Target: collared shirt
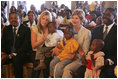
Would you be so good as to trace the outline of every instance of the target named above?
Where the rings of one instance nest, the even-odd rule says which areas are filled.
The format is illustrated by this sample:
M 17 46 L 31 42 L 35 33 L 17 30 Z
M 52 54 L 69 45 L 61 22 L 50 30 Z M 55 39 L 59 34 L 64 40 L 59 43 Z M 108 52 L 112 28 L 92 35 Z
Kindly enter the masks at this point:
M 30 23 L 30 22 L 27 23 L 29 28 L 32 28 L 34 26 L 36 26 L 36 22 L 34 21 L 31 27 Z
M 54 34 L 49 33 L 46 40 L 45 39 L 45 43 L 46 47 L 54 47 L 58 45 L 63 39 L 63 34 L 61 35 L 59 31 L 60 31 L 59 29 L 57 33 L 57 29 L 56 32 L 52 33 Z M 62 33 L 63 33 L 63 32 L 62 31 Z
M 108 26 L 107 27 L 105 23 L 103 30 L 103 34 L 105 32 L 105 28 L 108 27 L 107 31 L 107 35 L 114 24 L 114 22 Z
M 20 26 L 19 24 L 16 28 L 16 35 L 18 32 L 18 30 Z M 14 29 L 14 26 L 12 26 L 12 29 Z
M 73 59 L 74 57 L 75 56 L 70 57 L 71 55 L 75 55 L 75 51 L 78 49 L 79 45 L 77 41 L 73 38 L 72 38 L 68 40 L 64 40 L 65 42 L 65 46 L 63 45 L 63 41 L 61 41 L 60 45 L 63 47 L 61 49 L 57 48 L 57 50 L 61 53 L 57 56 L 62 62 L 62 60 L 67 59 Z

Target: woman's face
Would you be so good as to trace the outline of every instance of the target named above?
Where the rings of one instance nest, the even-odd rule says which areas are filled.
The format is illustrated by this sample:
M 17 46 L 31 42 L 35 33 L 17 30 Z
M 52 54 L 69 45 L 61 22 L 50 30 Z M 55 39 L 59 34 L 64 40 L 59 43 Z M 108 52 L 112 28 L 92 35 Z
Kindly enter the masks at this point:
M 73 26 L 77 26 L 81 24 L 81 21 L 79 17 L 77 16 L 79 15 L 73 15 L 72 18 L 72 22 Z
M 42 27 L 46 27 L 46 25 L 47 25 L 49 21 L 48 20 L 48 16 L 44 15 L 41 19 L 41 23 Z

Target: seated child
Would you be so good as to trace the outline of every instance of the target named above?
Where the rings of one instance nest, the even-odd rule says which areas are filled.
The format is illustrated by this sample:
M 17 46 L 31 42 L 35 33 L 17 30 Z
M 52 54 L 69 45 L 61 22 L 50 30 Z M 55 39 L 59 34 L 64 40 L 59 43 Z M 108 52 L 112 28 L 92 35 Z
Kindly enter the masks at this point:
M 57 56 L 54 56 L 54 57 L 50 64 L 50 77 L 53 77 L 54 71 L 54 69 L 57 63 L 59 63 L 57 64 L 63 66 L 62 68 L 63 70 L 64 66 L 70 63 L 71 63 L 74 57 L 75 53 L 77 50 L 79 46 L 77 41 L 73 38 L 74 32 L 73 31 L 73 27 L 72 27 L 69 25 L 67 25 L 66 29 L 64 31 L 64 38 L 66 38 L 62 41 L 61 42 L 60 44 L 55 47 L 52 51 L 53 51 L 52 56 L 55 55 Z
M 99 78 L 99 77 L 101 70 L 100 68 L 103 66 L 104 66 L 104 58 L 105 54 L 101 51 L 100 51 L 103 47 L 104 46 L 104 42 L 103 41 L 99 39 L 96 39 L 92 41 L 92 43 L 90 51 L 89 50 L 87 57 L 86 55 L 86 59 L 84 55 L 83 54 L 82 60 L 82 64 L 86 65 L 85 79 L 86 78 Z
M 46 25 L 48 26 L 48 31 L 49 33 L 46 40 L 45 39 L 45 44 L 44 45 L 40 50 L 40 52 L 44 53 L 44 57 L 46 55 L 46 53 L 48 53 L 51 49 L 58 45 L 63 39 L 63 32 L 61 30 L 57 30 L 57 26 L 56 22 L 50 22 Z M 41 60 L 40 59 L 40 64 L 38 64 L 38 66 L 34 68 L 34 70 L 45 69 L 46 66 L 44 62 L 44 58 Z M 47 55 L 48 55 L 49 54 L 47 54 Z

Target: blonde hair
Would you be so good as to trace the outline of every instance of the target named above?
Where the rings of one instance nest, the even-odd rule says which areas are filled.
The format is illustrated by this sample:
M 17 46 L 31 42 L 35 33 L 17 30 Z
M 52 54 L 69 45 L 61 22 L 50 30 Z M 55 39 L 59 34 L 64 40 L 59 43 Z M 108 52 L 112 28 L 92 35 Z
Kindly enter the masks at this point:
M 75 9 L 73 13 L 72 12 L 72 16 L 75 15 L 77 15 L 81 21 L 83 23 L 85 19 L 85 12 L 81 9 Z
M 51 22 L 52 22 L 52 16 L 50 12 L 46 10 L 41 13 L 39 18 L 38 21 L 37 28 L 38 26 L 38 30 L 41 34 L 42 29 L 43 31 L 41 23 L 41 18 L 44 16 L 48 16 L 48 21 Z

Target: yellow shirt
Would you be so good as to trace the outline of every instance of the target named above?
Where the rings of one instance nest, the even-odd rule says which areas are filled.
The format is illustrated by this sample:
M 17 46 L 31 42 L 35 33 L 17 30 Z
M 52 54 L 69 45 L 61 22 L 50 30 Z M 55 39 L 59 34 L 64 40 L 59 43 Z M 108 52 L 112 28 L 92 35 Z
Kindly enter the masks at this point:
M 62 52 L 57 56 L 61 61 L 65 59 L 70 59 L 69 55 L 70 57 L 71 53 L 72 55 L 76 53 L 74 52 L 78 49 L 79 45 L 77 41 L 73 38 L 72 38 L 68 40 L 65 40 L 65 45 L 64 47 L 63 42 L 62 40 L 60 44 L 62 47 L 62 49 L 59 49 L 57 48 L 59 52 Z

